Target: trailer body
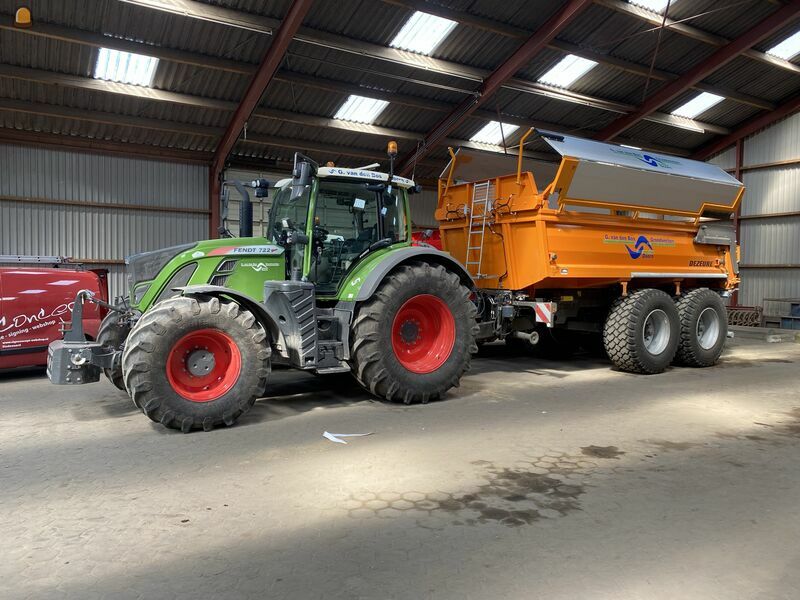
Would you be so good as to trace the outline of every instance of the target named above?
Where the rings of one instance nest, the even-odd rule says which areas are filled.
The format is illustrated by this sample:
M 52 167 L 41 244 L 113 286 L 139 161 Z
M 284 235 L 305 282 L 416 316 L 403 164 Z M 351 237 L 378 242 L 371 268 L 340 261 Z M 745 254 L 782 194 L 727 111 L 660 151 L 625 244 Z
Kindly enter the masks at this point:
M 479 153 L 451 149 L 451 161 L 440 177 L 437 212 L 443 249 L 467 266 L 483 299 L 481 338 L 531 338 L 540 325 L 582 333 L 603 333 L 612 304 L 638 290 L 656 289 L 678 301 L 684 291 L 708 289 L 723 297 L 739 284 L 735 231 L 730 217 L 741 201 L 745 189 L 741 183 L 714 165 L 538 130 L 535 134 L 559 155 L 557 163 L 536 162 L 524 171 L 522 155 L 516 162 L 516 171 L 492 158 L 488 170 Z

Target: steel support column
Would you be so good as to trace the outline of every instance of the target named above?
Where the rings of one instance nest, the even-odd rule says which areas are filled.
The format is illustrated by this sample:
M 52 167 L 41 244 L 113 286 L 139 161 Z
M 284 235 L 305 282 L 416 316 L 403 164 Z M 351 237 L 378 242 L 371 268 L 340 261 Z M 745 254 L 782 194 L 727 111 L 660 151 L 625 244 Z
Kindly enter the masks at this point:
M 724 46 L 683 75 L 663 87 L 651 96 L 635 111 L 614 121 L 598 133 L 595 138 L 601 140 L 610 140 L 632 126 L 699 82 L 705 77 L 717 70 L 753 46 L 787 25 L 800 15 L 800 0 L 792 0 L 742 35 Z
M 294 36 L 300 27 L 314 0 L 294 0 L 276 33 L 266 54 L 248 87 L 216 149 L 210 170 L 209 193 L 209 205 L 211 213 L 210 234 L 212 238 L 217 237 L 217 229 L 219 225 L 219 203 L 220 177 L 226 161 L 241 133 L 279 67 Z
M 591 0 L 571 0 L 554 15 L 505 61 L 484 80 L 475 94 L 467 98 L 439 122 L 425 137 L 417 150 L 403 157 L 398 164 L 398 172 L 404 175 L 409 174 L 414 164 L 426 155 L 472 113 L 488 100 L 498 89 L 537 54 L 561 31 L 576 17 L 591 4 Z

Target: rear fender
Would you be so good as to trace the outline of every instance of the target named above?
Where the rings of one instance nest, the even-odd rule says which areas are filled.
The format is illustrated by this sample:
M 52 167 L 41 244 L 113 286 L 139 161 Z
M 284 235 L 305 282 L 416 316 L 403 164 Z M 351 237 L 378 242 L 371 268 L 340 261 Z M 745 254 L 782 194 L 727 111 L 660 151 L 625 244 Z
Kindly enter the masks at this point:
M 380 261 L 363 279 L 357 292 L 352 299 L 348 296 L 347 300 L 352 300 L 359 302 L 369 299 L 389 272 L 398 267 L 411 262 L 427 262 L 440 265 L 458 275 L 463 285 L 472 290 L 477 289 L 471 276 L 462 265 L 449 254 L 429 247 L 421 247 L 411 246 L 392 251 L 383 255 Z

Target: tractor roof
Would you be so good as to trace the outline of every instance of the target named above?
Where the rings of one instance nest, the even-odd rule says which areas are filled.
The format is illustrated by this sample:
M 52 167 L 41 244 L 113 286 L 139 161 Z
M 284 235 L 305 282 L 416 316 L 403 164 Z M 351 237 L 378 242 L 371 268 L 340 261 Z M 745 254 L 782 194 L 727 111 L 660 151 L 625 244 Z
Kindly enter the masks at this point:
M 358 179 L 366 181 L 381 182 L 387 182 L 390 176 L 386 173 L 364 169 L 336 167 L 320 167 L 317 172 L 317 176 L 321 178 L 342 179 Z M 403 188 L 409 188 L 415 186 L 414 182 L 410 179 L 394 175 L 391 181 L 397 186 Z M 281 188 L 291 183 L 291 178 L 287 178 L 278 181 L 275 185 L 276 188 Z

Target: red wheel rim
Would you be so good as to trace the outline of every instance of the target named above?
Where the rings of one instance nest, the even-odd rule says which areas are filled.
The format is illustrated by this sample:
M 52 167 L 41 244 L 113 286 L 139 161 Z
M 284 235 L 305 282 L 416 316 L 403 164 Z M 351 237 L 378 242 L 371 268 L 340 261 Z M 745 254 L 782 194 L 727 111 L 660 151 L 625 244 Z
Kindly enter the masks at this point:
M 228 335 L 219 330 L 209 328 L 197 330 L 187 334 L 178 340 L 170 351 L 167 361 L 166 372 L 168 380 L 173 389 L 185 399 L 195 402 L 207 402 L 217 399 L 229 390 L 238 379 L 241 369 L 241 357 L 238 347 Z
M 455 320 L 449 308 L 439 297 L 428 294 L 422 294 L 410 298 L 401 306 L 394 319 L 392 327 L 392 345 L 395 356 L 402 366 L 412 372 L 421 374 L 430 373 L 441 367 L 448 359 L 455 344 Z

